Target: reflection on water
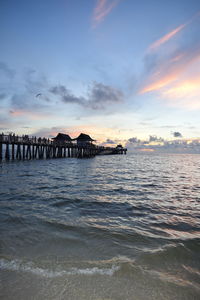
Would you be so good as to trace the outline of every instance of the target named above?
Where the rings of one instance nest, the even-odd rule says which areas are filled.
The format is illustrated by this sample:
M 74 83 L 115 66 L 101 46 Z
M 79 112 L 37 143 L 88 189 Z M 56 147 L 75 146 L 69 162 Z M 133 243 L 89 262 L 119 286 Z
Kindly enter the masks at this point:
M 143 155 L 136 155 L 96 157 L 92 159 L 60 159 L 2 163 L 0 170 L 1 196 L 0 202 L 1 218 L 1 230 L 0 267 L 2 275 L 1 292 L 4 299 L 130 299 L 199 299 L 200 293 L 200 258 L 200 221 L 200 155 Z

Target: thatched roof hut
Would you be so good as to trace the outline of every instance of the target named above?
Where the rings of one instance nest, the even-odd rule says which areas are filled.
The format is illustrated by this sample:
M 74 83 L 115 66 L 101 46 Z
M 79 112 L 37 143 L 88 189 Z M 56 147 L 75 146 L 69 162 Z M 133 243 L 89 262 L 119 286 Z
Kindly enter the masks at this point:
M 82 133 L 76 138 L 72 140 L 75 140 L 81 142 L 89 142 L 96 141 L 89 136 L 89 135 Z
M 70 136 L 66 134 L 60 133 L 58 133 L 56 137 L 52 139 L 56 142 L 71 142 L 72 140 Z

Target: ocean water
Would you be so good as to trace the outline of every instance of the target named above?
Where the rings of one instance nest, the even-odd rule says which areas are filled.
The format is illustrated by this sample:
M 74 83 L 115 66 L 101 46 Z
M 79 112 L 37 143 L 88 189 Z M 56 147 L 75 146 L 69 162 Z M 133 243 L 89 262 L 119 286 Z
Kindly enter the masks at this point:
M 78 159 L 74 158 L 7 162 L 0 163 L 0 227 L 1 233 L 0 256 L 0 299 L 45 299 L 90 300 L 162 300 L 187 300 L 200 299 L 200 155 L 134 154 L 127 155 L 100 156 L 90 159 Z

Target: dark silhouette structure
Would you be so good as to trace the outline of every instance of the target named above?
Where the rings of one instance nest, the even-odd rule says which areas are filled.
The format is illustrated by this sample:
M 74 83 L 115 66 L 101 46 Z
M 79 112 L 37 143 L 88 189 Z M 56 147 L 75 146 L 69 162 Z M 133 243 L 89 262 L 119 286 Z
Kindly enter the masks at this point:
M 88 146 L 90 145 L 91 147 L 92 143 L 92 142 L 96 141 L 89 136 L 89 135 L 82 133 L 76 138 L 72 140 L 75 141 L 77 141 L 77 146 L 81 147 L 82 146 Z
M 14 134 L 10 134 L 6 135 L 2 133 L 0 136 L 0 160 L 4 159 L 9 160 L 18 160 L 39 159 L 62 158 L 69 157 L 84 158 L 88 158 L 93 157 L 97 155 L 120 154 L 126 154 L 127 149 L 122 147 L 108 147 L 98 146 L 92 143 L 95 141 L 89 135 L 81 133 L 76 139 L 71 139 L 69 135 L 60 133 L 54 138 L 50 139 L 44 138 L 30 137 L 27 135 L 19 136 Z M 73 143 L 72 141 L 77 141 L 77 143 Z
M 58 133 L 56 137 L 51 139 L 55 140 L 54 141 L 54 142 L 69 143 L 72 141 L 71 137 L 69 135 L 61 133 Z

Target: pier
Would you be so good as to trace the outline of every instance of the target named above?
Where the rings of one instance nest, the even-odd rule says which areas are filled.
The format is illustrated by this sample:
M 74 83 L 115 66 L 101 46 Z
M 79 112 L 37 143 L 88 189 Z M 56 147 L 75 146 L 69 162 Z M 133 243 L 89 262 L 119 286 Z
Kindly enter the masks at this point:
M 126 154 L 127 150 L 120 145 L 116 147 L 108 147 L 100 146 L 96 145 L 91 142 L 90 143 L 78 142 L 78 138 L 77 139 L 70 139 L 70 141 L 64 141 L 55 139 L 31 137 L 27 135 L 20 136 L 13 134 L 7 134 L 2 133 L 0 136 L 0 160 L 22 160 L 41 159 L 64 158 L 70 157 L 81 158 L 90 158 L 99 155 L 122 154 Z M 74 140 L 77 140 L 75 144 Z

